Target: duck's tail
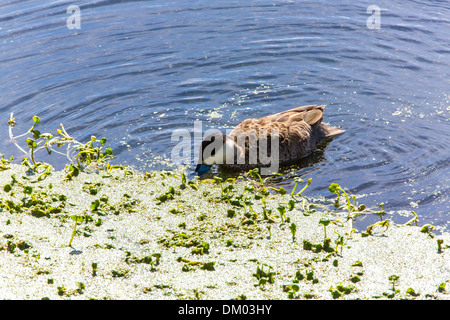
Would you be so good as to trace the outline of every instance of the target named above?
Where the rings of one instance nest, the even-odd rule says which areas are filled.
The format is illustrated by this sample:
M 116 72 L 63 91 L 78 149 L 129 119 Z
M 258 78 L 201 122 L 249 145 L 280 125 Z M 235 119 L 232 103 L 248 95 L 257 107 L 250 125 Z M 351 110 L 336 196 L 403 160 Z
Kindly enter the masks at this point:
M 333 137 L 341 134 L 345 132 L 341 127 L 337 126 L 332 126 L 324 125 L 325 133 L 326 137 Z

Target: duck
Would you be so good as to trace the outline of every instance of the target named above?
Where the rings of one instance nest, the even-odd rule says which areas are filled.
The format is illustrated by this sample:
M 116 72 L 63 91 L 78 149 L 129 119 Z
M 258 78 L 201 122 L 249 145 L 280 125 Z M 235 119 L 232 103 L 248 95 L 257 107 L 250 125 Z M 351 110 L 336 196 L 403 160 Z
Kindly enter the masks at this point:
M 203 175 L 210 170 L 213 165 L 218 165 L 220 169 L 236 171 L 241 171 L 270 166 L 276 169 L 286 163 L 291 162 L 306 156 L 315 150 L 321 141 L 337 136 L 345 132 L 340 126 L 330 126 L 322 122 L 325 105 L 306 105 L 258 118 L 245 119 L 227 134 L 220 132 L 215 132 L 206 136 L 202 141 L 199 152 L 199 158 L 195 170 L 199 175 Z

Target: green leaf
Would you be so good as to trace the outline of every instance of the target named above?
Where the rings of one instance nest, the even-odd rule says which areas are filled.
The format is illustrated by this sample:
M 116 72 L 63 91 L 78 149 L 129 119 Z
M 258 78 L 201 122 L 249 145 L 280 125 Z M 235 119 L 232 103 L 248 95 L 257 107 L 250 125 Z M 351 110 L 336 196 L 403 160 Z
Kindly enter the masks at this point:
M 37 146 L 36 141 L 32 139 L 28 138 L 26 139 L 27 145 L 31 148 L 36 148 Z
M 319 224 L 321 224 L 325 226 L 327 226 L 330 222 L 331 221 L 327 218 L 321 218 L 319 222 Z
M 259 173 L 259 169 L 257 168 L 250 170 L 249 172 L 252 177 L 258 177 Z
M 297 228 L 295 223 L 292 223 L 289 227 L 291 231 L 292 234 L 295 234 L 296 232 L 296 228 Z
M 109 155 L 113 155 L 113 150 L 110 148 L 108 148 L 105 150 L 105 154 Z
M 98 199 L 96 200 L 92 202 L 91 201 L 91 205 L 90 207 L 92 211 L 96 211 L 99 207 L 100 206 L 100 202 Z
M 282 187 L 279 187 L 278 193 L 282 195 L 286 194 L 286 190 Z
M 70 216 L 71 219 L 77 222 L 83 222 L 84 218 L 83 216 L 71 215 L 73 216 Z
M 291 201 L 290 199 L 288 203 L 289 207 L 289 211 L 292 211 L 294 208 L 295 204 L 294 200 L 291 199 Z
M 338 185 L 340 184 L 335 183 L 331 183 L 328 189 L 329 189 L 329 191 L 333 193 L 337 193 L 340 186 Z
M 40 118 L 37 116 L 33 116 L 32 118 L 35 124 L 39 123 L 40 122 Z
M 101 145 L 105 145 L 106 141 L 107 141 L 106 138 L 102 138 L 100 141 Z
M 280 213 L 281 214 L 285 214 L 286 210 L 286 208 L 284 206 L 280 205 L 277 207 L 277 209 Z
M 41 135 L 40 131 L 36 130 L 32 130 L 31 132 L 33 133 L 33 137 L 35 140 L 39 139 Z
M 31 186 L 24 186 L 23 188 L 23 192 L 26 194 L 31 194 L 33 189 Z

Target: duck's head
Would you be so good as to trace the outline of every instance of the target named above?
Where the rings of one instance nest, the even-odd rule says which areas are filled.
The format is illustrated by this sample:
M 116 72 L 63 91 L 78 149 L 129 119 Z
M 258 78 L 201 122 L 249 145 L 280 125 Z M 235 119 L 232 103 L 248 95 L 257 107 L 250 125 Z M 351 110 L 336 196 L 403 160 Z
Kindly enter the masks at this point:
M 195 171 L 200 175 L 201 175 L 209 171 L 214 164 L 222 164 L 227 162 L 227 154 L 232 156 L 233 153 L 229 151 L 234 149 L 234 143 L 233 139 L 222 133 L 218 132 L 209 135 L 204 138 L 201 145 L 199 155 L 199 159 L 196 166 Z

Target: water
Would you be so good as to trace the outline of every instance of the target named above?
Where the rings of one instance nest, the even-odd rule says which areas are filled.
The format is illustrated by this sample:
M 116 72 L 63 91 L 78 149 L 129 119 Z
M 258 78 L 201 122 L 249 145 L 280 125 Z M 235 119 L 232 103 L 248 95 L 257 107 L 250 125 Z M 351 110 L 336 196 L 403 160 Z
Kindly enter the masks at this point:
M 88 141 L 91 135 L 106 137 L 116 156 L 116 162 L 131 164 L 143 170 L 174 168 L 170 152 L 177 142 L 171 139 L 174 129 L 186 129 L 193 133 L 195 120 L 203 120 L 202 132 L 209 128 L 229 129 L 246 118 L 262 116 L 305 104 L 326 104 L 325 121 L 333 125 L 341 125 L 347 132 L 333 141 L 314 165 L 286 174 L 280 184 L 289 189 L 293 186 L 291 177 L 298 174 L 314 180 L 306 195 L 330 196 L 327 187 L 334 181 L 353 192 L 365 195 L 360 200 L 370 207 L 384 201 L 386 210 L 416 210 L 422 224 L 429 223 L 449 230 L 449 145 L 450 5 L 448 1 L 340 1 L 338 5 L 325 1 L 77 1 L 80 8 L 80 29 L 69 29 L 67 9 L 74 1 L 15 1 L 1 0 L 0 5 L 0 118 L 4 128 L 0 130 L 0 153 L 16 156 L 18 163 L 24 155 L 9 141 L 6 123 L 12 111 L 17 122 L 14 132 L 22 133 L 32 125 L 31 117 L 36 114 L 41 117 L 40 130 L 55 132 L 61 122 L 70 134 L 81 141 Z M 381 8 L 379 29 L 369 29 L 366 23 L 372 12 L 367 13 L 367 8 L 374 4 Z M 43 152 L 39 157 L 52 163 L 58 169 L 63 168 L 64 158 L 54 154 L 48 160 Z M 360 227 L 377 220 L 377 216 L 358 220 Z M 404 221 L 410 218 L 396 216 L 393 220 Z

